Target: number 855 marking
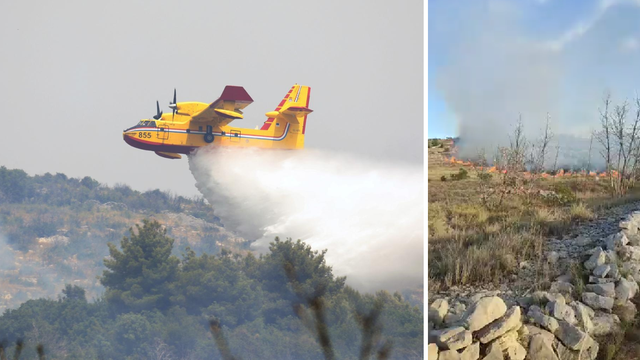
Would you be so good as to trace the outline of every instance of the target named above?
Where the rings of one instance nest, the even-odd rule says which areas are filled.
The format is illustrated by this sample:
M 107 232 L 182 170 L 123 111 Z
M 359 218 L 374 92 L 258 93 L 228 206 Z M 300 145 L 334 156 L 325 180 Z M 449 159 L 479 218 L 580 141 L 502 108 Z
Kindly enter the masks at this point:
M 138 135 L 139 138 L 151 138 L 151 133 L 149 132 L 139 132 Z

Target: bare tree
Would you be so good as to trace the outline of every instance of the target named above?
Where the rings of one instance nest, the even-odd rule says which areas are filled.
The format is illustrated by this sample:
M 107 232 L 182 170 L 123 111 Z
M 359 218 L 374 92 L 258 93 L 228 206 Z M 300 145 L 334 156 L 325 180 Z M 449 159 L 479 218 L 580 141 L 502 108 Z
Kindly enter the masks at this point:
M 613 136 L 617 141 L 617 165 L 616 167 L 617 175 L 615 179 L 615 190 L 618 195 L 624 195 L 628 189 L 630 181 L 630 170 L 635 170 L 635 156 L 638 138 L 638 133 L 640 129 L 640 107 L 640 99 L 636 98 L 636 115 L 629 127 L 627 124 L 627 118 L 629 111 L 629 105 L 626 101 L 621 105 L 616 105 L 612 123 Z
M 525 162 L 527 150 L 527 140 L 524 134 L 524 127 L 522 121 L 522 116 L 520 115 L 515 129 L 512 138 L 510 135 L 510 146 L 508 154 L 508 166 L 512 168 L 507 170 L 514 172 L 519 172 L 525 170 Z
M 551 141 L 553 137 L 553 133 L 550 127 L 550 116 L 548 112 L 547 114 L 545 127 L 541 137 L 537 144 L 535 143 L 531 144 L 531 148 L 530 157 L 529 161 L 531 165 L 531 172 L 534 176 L 544 172 L 545 166 L 545 161 L 548 154 L 548 148 Z
M 554 163 L 553 170 L 554 175 L 555 175 L 557 171 L 557 167 L 559 154 L 560 146 L 559 141 L 556 145 L 556 150 Z
M 591 157 L 592 147 L 594 136 L 593 130 L 591 133 L 590 140 L 588 155 L 588 159 L 586 171 L 588 176 L 591 170 Z
M 612 191 L 614 190 L 614 185 L 612 175 L 612 167 L 611 160 L 612 162 L 611 131 L 611 123 L 609 115 L 609 108 L 611 104 L 611 92 L 606 91 L 603 97 L 604 109 L 599 109 L 600 114 L 601 130 L 594 134 L 598 142 L 602 145 L 602 149 L 600 152 L 605 161 L 607 173 Z
M 495 202 L 490 203 L 490 206 L 501 206 L 507 194 L 519 192 L 523 190 L 524 174 L 527 157 L 527 141 L 524 135 L 524 128 L 521 115 L 512 135 L 510 135 L 510 142 L 509 147 L 499 147 L 495 164 L 500 174 L 500 179 L 499 186 L 490 193 L 496 197 Z
M 610 110 L 611 105 L 610 94 L 606 93 L 603 100 L 605 109 L 600 111 L 602 129 L 594 135 L 603 147 L 601 153 L 606 162 L 608 174 L 613 195 L 620 196 L 624 195 L 634 183 L 640 156 L 640 98 L 636 93 L 635 102 L 635 115 L 629 123 L 628 119 L 630 112 L 630 104 L 625 100 L 622 104 L 613 106 L 613 111 Z

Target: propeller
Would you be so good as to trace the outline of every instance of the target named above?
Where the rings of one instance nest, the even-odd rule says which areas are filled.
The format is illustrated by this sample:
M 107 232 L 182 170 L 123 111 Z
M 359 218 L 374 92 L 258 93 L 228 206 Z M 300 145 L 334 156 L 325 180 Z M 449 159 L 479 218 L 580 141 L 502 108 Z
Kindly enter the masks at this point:
M 157 100 L 157 114 L 153 116 L 154 119 L 159 120 L 162 116 L 163 112 L 161 112 L 159 107 L 159 103 Z
M 176 90 L 174 87 L 174 91 L 173 100 L 174 101 L 170 102 L 169 107 L 173 110 L 172 115 L 172 122 L 174 117 L 177 110 L 177 101 L 176 94 Z

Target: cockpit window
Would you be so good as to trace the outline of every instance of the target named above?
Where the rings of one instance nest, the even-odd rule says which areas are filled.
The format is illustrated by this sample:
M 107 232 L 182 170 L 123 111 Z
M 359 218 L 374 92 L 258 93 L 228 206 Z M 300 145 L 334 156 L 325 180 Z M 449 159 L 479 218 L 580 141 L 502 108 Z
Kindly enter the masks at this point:
M 152 127 L 156 127 L 156 122 L 152 120 L 143 120 L 138 123 L 138 126 Z

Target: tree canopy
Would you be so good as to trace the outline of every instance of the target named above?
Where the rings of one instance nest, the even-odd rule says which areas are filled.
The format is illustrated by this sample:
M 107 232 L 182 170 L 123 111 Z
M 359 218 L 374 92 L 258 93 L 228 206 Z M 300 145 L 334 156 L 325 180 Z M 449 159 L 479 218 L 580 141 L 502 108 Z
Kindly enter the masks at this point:
M 112 243 L 108 243 L 110 258 L 104 260 L 105 269 L 100 281 L 107 288 L 106 297 L 107 301 L 123 305 L 128 308 L 139 310 L 158 308 L 165 309 L 169 304 L 169 295 L 164 287 L 173 281 L 177 274 L 179 259 L 171 254 L 174 240 L 166 236 L 166 231 L 158 221 L 151 221 L 144 219 L 142 227 L 136 224 L 137 234 L 130 228 L 130 237 L 124 237 L 121 242 L 121 251 Z
M 359 357 L 364 323 L 377 318 L 377 324 L 367 331 L 381 331 L 379 335 L 393 345 L 391 358 L 404 359 L 420 356 L 423 346 L 423 312 L 405 301 L 401 295 L 381 291 L 375 294 L 363 294 L 345 284 L 345 278 L 334 276 L 324 257 L 326 251 L 313 251 L 310 246 L 301 241 L 275 239 L 270 245 L 268 253 L 259 257 L 249 254 L 243 255 L 225 250 L 216 255 L 198 255 L 188 247 L 181 259 L 171 254 L 174 241 L 157 221 L 145 220 L 120 241 L 120 246 L 109 244 L 110 257 L 104 260 L 105 269 L 100 280 L 106 289 L 104 296 L 92 302 L 88 302 L 83 288 L 67 284 L 57 300 L 47 299 L 29 300 L 16 309 L 6 311 L 0 318 L 0 341 L 13 342 L 24 337 L 27 346 L 23 352 L 25 358 L 35 357 L 35 343 L 44 344 L 48 359 L 82 359 L 91 358 L 114 359 L 221 359 L 218 343 L 224 343 L 234 355 L 243 358 L 322 359 L 323 353 L 317 331 L 324 328 L 336 358 L 355 359 Z M 322 326 L 313 325 L 316 312 L 304 302 L 317 296 L 323 299 Z M 210 328 L 210 320 L 216 323 Z

